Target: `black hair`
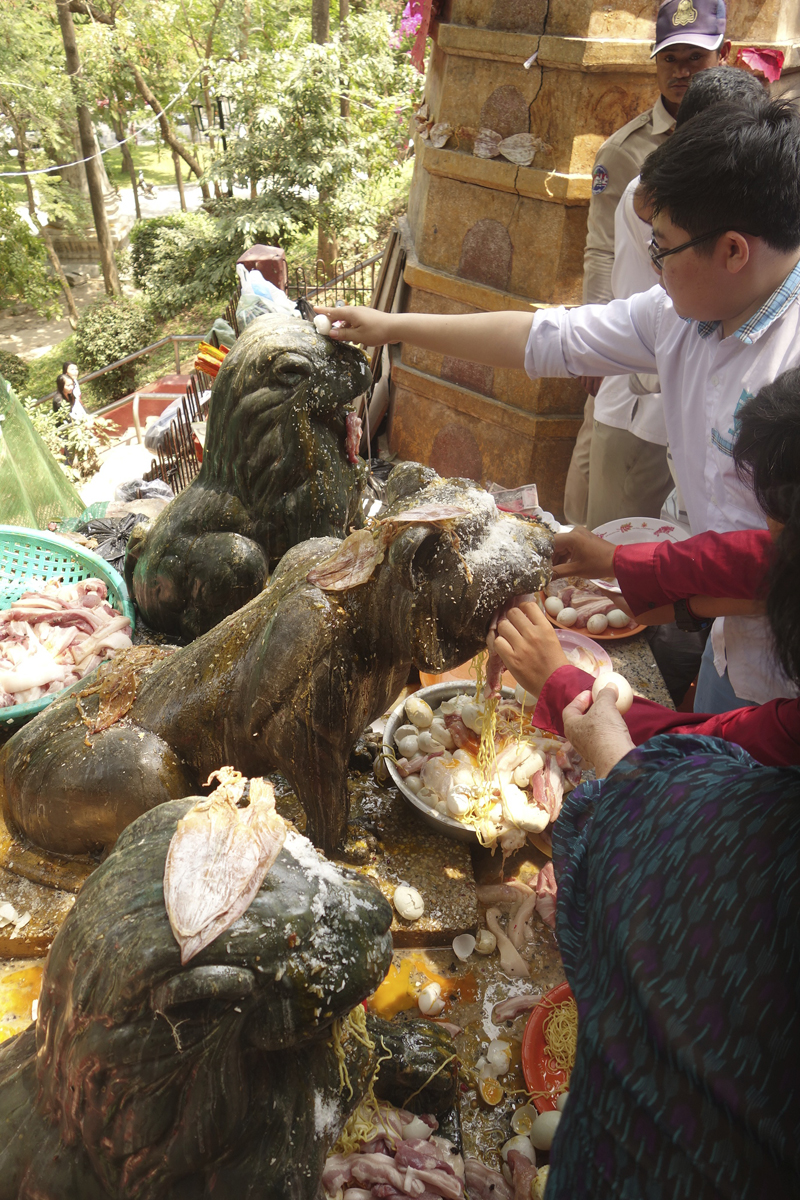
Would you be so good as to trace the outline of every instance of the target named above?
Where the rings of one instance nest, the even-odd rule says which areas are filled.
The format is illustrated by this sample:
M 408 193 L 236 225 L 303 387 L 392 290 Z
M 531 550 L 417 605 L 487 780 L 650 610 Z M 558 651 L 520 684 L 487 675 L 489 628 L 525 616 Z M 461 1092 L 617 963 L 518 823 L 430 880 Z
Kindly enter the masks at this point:
M 74 364 L 74 360 L 68 360 L 62 363 L 62 374 L 66 374 L 69 366 Z
M 785 526 L 777 541 L 775 558 L 767 579 L 766 613 L 773 634 L 776 656 L 786 675 L 800 688 L 800 503 L 800 367 L 785 372 L 746 401 L 736 416 L 737 433 L 732 451 L 738 476 L 751 486 L 763 513 Z
M 63 372 L 58 375 L 56 382 L 56 389 L 58 394 L 62 397 L 66 399 L 64 391 L 64 383 L 67 382 L 73 385 L 73 379 L 65 373 Z
M 679 107 L 676 122 L 676 130 L 699 113 L 718 103 L 734 103 L 741 107 L 757 112 L 769 105 L 770 99 L 767 91 L 755 75 L 740 69 L 723 64 L 698 72 L 693 76 Z
M 780 253 L 800 247 L 800 116 L 790 103 L 777 101 L 753 111 L 732 103 L 716 103 L 704 112 L 701 120 L 688 120 L 670 138 L 647 157 L 640 174 L 646 197 L 655 214 L 664 212 L 675 225 L 693 238 L 716 231 L 732 230 L 758 237 Z M 697 250 L 711 254 L 715 242 L 710 240 Z
M 794 493 L 800 486 L 800 368 L 794 368 L 783 373 L 773 382 L 762 387 L 755 396 L 748 399 L 737 413 L 735 418 L 737 431 L 733 449 L 734 464 L 740 479 L 751 487 L 762 511 L 774 520 L 785 524 L 793 508 Z

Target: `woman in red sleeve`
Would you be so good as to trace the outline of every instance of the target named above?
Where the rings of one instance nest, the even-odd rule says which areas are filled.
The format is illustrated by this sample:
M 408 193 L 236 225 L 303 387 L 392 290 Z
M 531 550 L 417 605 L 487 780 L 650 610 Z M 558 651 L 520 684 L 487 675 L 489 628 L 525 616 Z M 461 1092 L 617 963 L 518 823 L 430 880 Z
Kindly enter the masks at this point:
M 659 624 L 678 619 L 684 623 L 726 615 L 766 611 L 772 628 L 781 627 L 780 650 L 776 652 L 776 671 L 797 679 L 800 656 L 800 369 L 786 372 L 746 403 L 739 413 L 734 457 L 740 477 L 753 487 L 769 529 L 699 535 L 680 543 L 613 547 L 581 528 L 556 537 L 553 576 L 617 577 L 628 611 L 642 623 Z M 739 744 L 761 763 L 780 766 L 800 764 L 800 699 L 778 699 L 757 707 L 744 707 L 717 715 L 676 713 L 654 703 L 637 697 L 624 719 L 636 745 L 660 733 L 690 733 L 721 737 Z M 563 734 L 562 710 L 595 682 L 588 674 L 568 664 L 554 630 L 535 602 L 524 602 L 510 610 L 498 626 L 494 647 L 510 671 L 538 700 L 532 722 Z

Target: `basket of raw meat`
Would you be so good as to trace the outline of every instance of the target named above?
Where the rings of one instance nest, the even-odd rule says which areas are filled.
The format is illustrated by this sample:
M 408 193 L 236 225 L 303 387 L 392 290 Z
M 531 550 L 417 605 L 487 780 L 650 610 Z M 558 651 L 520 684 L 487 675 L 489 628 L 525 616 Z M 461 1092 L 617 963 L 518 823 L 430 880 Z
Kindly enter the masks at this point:
M 73 686 L 104 659 L 130 646 L 135 614 L 123 578 L 100 557 L 62 538 L 30 529 L 0 525 L 0 730 L 5 734 L 24 724 L 66 688 Z

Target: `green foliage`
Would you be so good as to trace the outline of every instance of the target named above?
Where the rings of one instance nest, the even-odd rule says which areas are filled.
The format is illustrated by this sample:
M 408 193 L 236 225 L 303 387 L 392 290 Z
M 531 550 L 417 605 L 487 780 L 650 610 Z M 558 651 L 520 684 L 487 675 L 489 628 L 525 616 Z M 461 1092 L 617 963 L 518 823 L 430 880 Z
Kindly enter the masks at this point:
M 81 372 L 97 370 L 156 341 L 156 324 L 148 305 L 139 300 L 117 298 L 102 300 L 86 309 L 82 314 L 75 337 L 77 359 Z M 108 403 L 125 395 L 134 389 L 136 380 L 136 361 L 114 370 L 92 382 L 91 389 L 94 396 Z
M 46 250 L 40 239 L 36 237 L 28 225 L 17 213 L 13 194 L 4 181 L 0 180 L 0 307 L 22 300 L 44 316 L 51 317 L 59 312 L 55 298 L 59 291 L 59 285 L 48 276 Z
M 131 259 L 134 282 L 146 292 L 152 308 L 163 319 L 181 309 L 231 292 L 235 281 L 233 265 L 241 250 L 230 257 L 227 241 L 220 233 L 214 220 L 205 213 L 176 213 L 164 217 L 145 219 L 137 222 L 131 232 Z
M 0 374 L 11 386 L 15 391 L 20 392 L 24 391 L 28 380 L 29 372 L 29 366 L 25 361 L 15 354 L 5 351 L 0 351 Z
M 77 485 L 89 478 L 100 468 L 99 454 L 110 441 L 116 429 L 112 422 L 96 417 L 79 421 L 62 421 L 53 409 L 51 401 L 37 406 L 32 398 L 23 400 L 23 405 L 36 430 L 71 482 Z

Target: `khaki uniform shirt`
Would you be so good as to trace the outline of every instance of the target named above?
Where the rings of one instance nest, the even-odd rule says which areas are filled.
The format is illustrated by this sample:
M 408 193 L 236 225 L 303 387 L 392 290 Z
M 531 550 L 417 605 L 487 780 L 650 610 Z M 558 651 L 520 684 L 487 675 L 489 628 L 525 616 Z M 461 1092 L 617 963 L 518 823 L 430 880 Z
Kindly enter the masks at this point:
M 592 194 L 589 207 L 587 237 L 584 260 L 583 303 L 605 303 L 613 299 L 612 276 L 615 242 L 614 223 L 617 206 L 628 183 L 639 174 L 645 158 L 665 141 L 675 124 L 660 96 L 653 108 L 639 115 L 608 138 L 598 152 L 592 174 Z

